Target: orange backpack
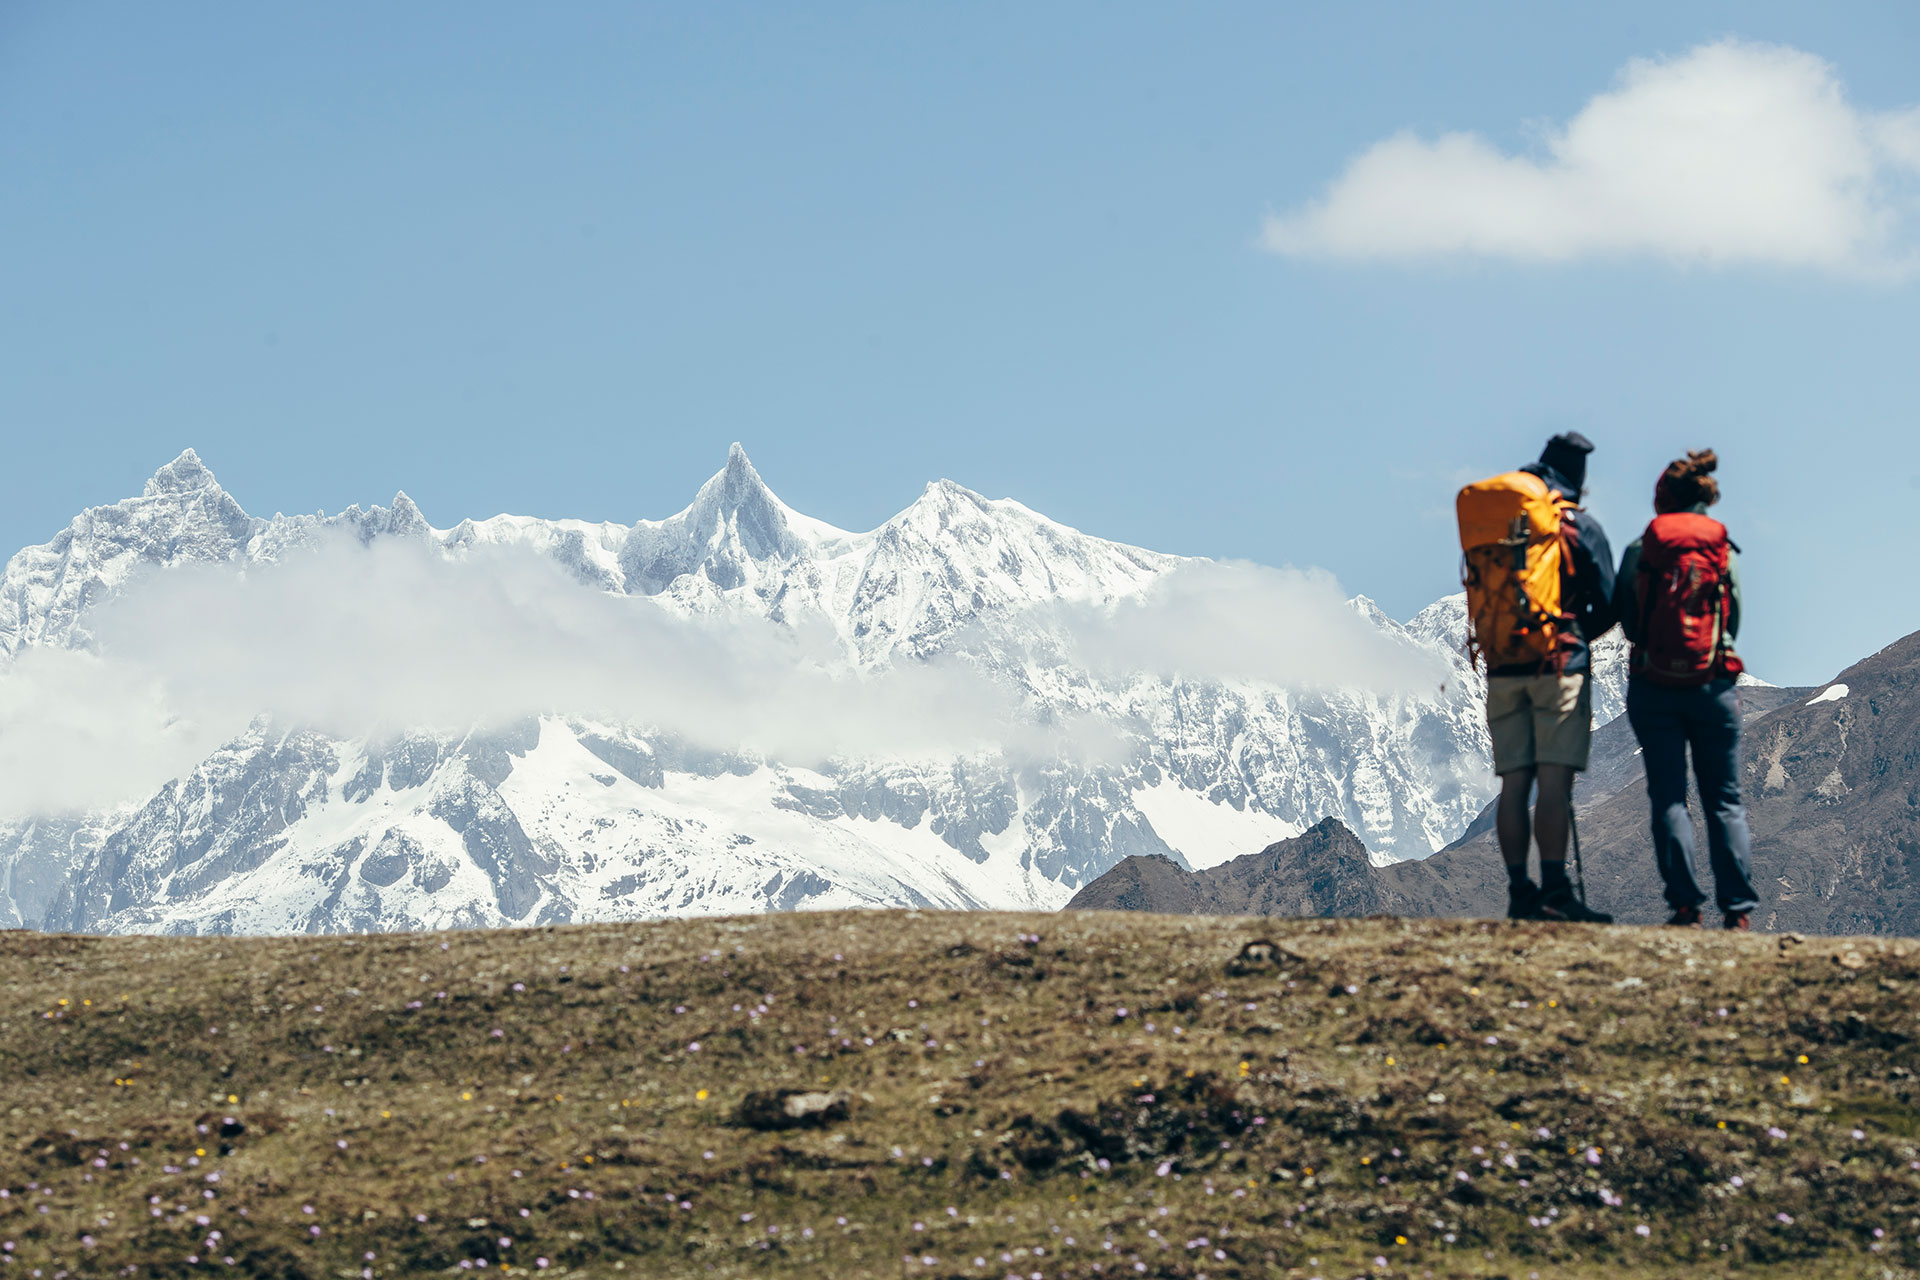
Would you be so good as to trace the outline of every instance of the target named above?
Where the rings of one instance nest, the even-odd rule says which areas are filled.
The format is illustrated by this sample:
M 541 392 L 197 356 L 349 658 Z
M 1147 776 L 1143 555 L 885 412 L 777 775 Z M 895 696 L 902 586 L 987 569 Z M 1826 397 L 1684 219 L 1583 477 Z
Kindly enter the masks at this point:
M 1456 505 L 1464 563 L 1463 574 L 1469 621 L 1468 654 L 1492 669 L 1529 664 L 1542 673 L 1562 671 L 1573 639 L 1573 617 L 1562 608 L 1562 578 L 1569 559 L 1572 527 L 1565 515 L 1578 508 L 1535 474 L 1517 470 L 1469 485 L 1460 491 Z

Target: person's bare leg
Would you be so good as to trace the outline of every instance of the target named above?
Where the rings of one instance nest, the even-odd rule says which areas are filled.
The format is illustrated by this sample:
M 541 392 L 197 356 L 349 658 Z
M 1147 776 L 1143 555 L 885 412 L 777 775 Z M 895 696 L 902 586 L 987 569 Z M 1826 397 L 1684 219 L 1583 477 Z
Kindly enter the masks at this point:
M 1532 832 L 1529 808 L 1535 778 L 1534 769 L 1519 769 L 1501 775 L 1502 789 L 1496 809 L 1496 832 L 1504 862 L 1508 868 L 1510 882 L 1526 879 L 1526 871 Z
M 1556 864 L 1563 883 L 1568 844 L 1572 792 L 1575 770 L 1567 765 L 1541 763 L 1537 766 L 1538 792 L 1534 815 L 1535 836 L 1540 850 L 1544 883 L 1552 884 L 1548 864 Z
M 1572 816 L 1572 793 L 1575 771 L 1570 766 L 1542 764 L 1537 768 L 1539 793 L 1534 815 L 1534 827 L 1541 854 L 1543 912 L 1548 919 L 1611 924 L 1612 917 L 1587 905 L 1582 896 L 1569 881 L 1566 859 Z

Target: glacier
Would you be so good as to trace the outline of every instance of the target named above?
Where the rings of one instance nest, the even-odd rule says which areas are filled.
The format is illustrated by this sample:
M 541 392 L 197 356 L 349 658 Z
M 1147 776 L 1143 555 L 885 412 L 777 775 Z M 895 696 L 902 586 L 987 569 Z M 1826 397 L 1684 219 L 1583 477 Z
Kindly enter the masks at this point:
M 99 932 L 325 932 L 474 927 L 838 907 L 1052 909 L 1125 856 L 1156 852 L 1195 869 L 1260 849 L 1332 815 L 1359 833 L 1378 861 L 1423 856 L 1459 835 L 1493 794 L 1478 675 L 1462 656 L 1464 601 L 1450 595 L 1401 624 L 1360 596 L 1347 604 L 1368 634 L 1416 655 L 1442 678 L 1419 688 L 1304 686 L 1233 676 L 1089 668 L 1060 636 L 1058 609 L 1096 611 L 1143 598 L 1195 561 L 1100 539 L 943 479 L 873 531 L 843 531 L 786 507 L 738 447 L 681 513 L 629 525 L 501 516 L 436 529 L 408 497 L 332 515 L 250 516 L 190 449 L 157 471 L 140 496 L 83 512 L 51 542 L 17 552 L 0 575 L 0 690 L 24 656 L 44 650 L 94 651 L 99 610 L 133 584 L 191 565 L 253 570 L 287 561 L 327 538 L 417 546 L 447 565 L 503 548 L 544 557 L 584 589 L 650 600 L 677 616 L 735 618 L 825 632 L 850 672 L 868 674 L 952 661 L 1005 688 L 1033 722 L 1094 724 L 1116 748 L 1088 754 L 962 748 L 910 757 L 855 753 L 807 761 L 698 741 L 638 714 L 615 722 L 568 707 L 496 722 L 337 734 L 262 709 L 191 769 L 154 790 L 90 808 L 0 816 L 0 926 Z M 1623 709 L 1625 654 L 1615 638 L 1596 646 L 1596 720 Z

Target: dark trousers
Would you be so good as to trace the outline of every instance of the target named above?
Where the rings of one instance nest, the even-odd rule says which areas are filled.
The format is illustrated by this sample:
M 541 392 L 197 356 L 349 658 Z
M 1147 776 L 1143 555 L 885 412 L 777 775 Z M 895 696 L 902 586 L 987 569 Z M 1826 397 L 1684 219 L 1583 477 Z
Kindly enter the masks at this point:
M 1692 825 L 1688 810 L 1688 747 L 1703 803 L 1717 903 L 1722 912 L 1751 911 L 1758 903 L 1750 878 L 1750 835 L 1740 788 L 1740 709 L 1733 679 L 1722 679 L 1698 687 L 1670 688 L 1635 678 L 1629 682 L 1627 705 L 1629 721 L 1642 748 L 1651 811 L 1656 863 L 1664 883 L 1666 900 L 1675 911 L 1702 904 L 1706 899 L 1694 876 Z

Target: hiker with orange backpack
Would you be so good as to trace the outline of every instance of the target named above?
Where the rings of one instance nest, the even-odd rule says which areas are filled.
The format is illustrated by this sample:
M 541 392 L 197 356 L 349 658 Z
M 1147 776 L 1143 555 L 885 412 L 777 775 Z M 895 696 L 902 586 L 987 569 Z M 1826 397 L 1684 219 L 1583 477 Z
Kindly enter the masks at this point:
M 1577 432 L 1551 438 L 1537 462 L 1462 489 L 1457 504 L 1464 563 L 1471 654 L 1487 668 L 1487 712 L 1495 771 L 1502 779 L 1495 824 L 1509 883 L 1509 918 L 1609 923 L 1612 916 L 1589 908 L 1566 873 L 1574 777 L 1588 765 L 1592 733 L 1589 642 L 1614 626 L 1614 573 L 1610 548 L 1598 521 L 1578 505 L 1592 443 Z M 1538 838 L 1542 881 L 1535 885 L 1528 873 L 1529 846 Z
M 1750 873 L 1750 836 L 1740 786 L 1741 715 L 1736 683 L 1744 665 L 1731 647 L 1741 623 L 1737 552 L 1725 526 L 1705 513 L 1719 498 L 1716 453 L 1705 449 L 1670 463 L 1657 482 L 1654 497 L 1656 514 L 1642 538 L 1626 548 L 1617 578 L 1615 604 L 1631 650 L 1627 706 L 1629 721 L 1641 746 L 1650 803 L 1656 860 L 1675 927 L 1698 927 L 1705 898 L 1694 877 L 1691 817 L 1688 811 L 1688 750 L 1699 782 L 1718 906 L 1726 929 L 1747 931 L 1757 899 Z

